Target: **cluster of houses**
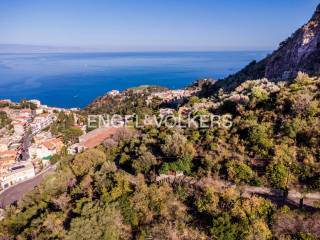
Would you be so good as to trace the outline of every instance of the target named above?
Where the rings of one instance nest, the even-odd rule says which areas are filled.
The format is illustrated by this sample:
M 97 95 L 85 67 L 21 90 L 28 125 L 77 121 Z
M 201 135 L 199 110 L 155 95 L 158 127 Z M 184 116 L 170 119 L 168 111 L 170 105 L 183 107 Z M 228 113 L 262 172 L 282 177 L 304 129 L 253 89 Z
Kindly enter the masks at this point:
M 112 97 L 116 96 L 120 94 L 120 91 L 116 90 L 112 90 L 108 92 L 107 95 L 107 96 L 111 96 Z
M 29 148 L 29 156 L 34 165 L 37 170 L 38 171 L 47 166 L 50 165 L 50 160 L 52 156 L 60 152 L 62 149 L 64 145 L 63 141 L 59 138 L 55 137 L 53 137 L 50 131 L 45 131 L 41 132 L 37 133 L 39 134 L 34 135 L 32 143 Z
M 19 109 L 4 107 L 0 109 L 0 110 L 6 113 L 8 117 L 12 120 L 9 128 L 5 128 L 1 129 L 0 138 L 0 170 L 1 176 L 14 164 L 17 162 L 20 155 L 23 149 L 23 139 L 24 139 L 27 127 L 32 121 L 33 117 L 33 112 L 29 109 Z
M 167 103 L 176 104 L 180 104 L 184 102 L 188 97 L 192 96 L 195 92 L 194 90 L 188 90 L 181 89 L 177 90 L 171 90 L 159 92 L 155 92 L 148 96 L 147 101 L 148 106 L 152 101 L 153 99 L 157 98 L 161 100 L 162 102 Z
M 53 137 L 49 131 L 45 131 L 56 119 L 58 111 L 72 111 L 58 108 L 49 107 L 45 105 L 41 105 L 41 102 L 37 100 L 29 100 L 37 107 L 34 109 L 22 109 L 13 106 L 19 106 L 19 105 L 8 100 L 1 100 L 2 105 L 6 107 L 0 107 L 0 110 L 6 113 L 11 120 L 11 126 L 6 128 L 0 129 L 0 189 L 4 189 L 19 182 L 32 178 L 48 164 L 51 156 L 59 152 L 63 146 L 63 142 L 58 138 Z M 8 105 L 2 104 L 7 103 Z
M 50 160 L 53 155 L 60 152 L 64 146 L 62 140 L 52 135 L 48 127 L 56 120 L 58 112 L 63 111 L 68 114 L 77 109 L 65 109 L 49 107 L 45 105 L 41 105 L 41 101 L 35 100 L 29 101 L 37 107 L 33 110 L 29 109 L 23 109 L 12 107 L 13 103 L 8 100 L 0 100 L 0 103 L 8 102 L 11 106 L 0 107 L 0 111 L 4 111 L 11 120 L 11 128 L 0 129 L 0 190 L 8 187 L 17 183 L 34 177 L 37 173 L 50 164 Z M 124 124 L 119 124 L 115 126 L 107 126 L 92 131 L 80 137 L 78 143 L 72 145 L 67 148 L 68 154 L 75 154 L 89 148 L 96 147 L 104 141 L 114 135 L 119 128 Z M 151 94 L 146 101 L 150 103 L 155 98 L 161 99 L 164 103 L 178 103 L 183 101 L 194 94 L 194 90 L 168 90 L 170 91 L 156 92 Z M 177 111 L 170 108 L 163 108 L 159 110 L 162 116 L 173 114 Z M 112 96 L 116 96 L 120 93 L 115 90 L 107 93 Z M 192 109 L 179 109 L 179 113 L 185 114 Z M 22 153 L 27 151 L 27 157 L 21 159 Z M 26 138 L 30 139 L 26 146 Z

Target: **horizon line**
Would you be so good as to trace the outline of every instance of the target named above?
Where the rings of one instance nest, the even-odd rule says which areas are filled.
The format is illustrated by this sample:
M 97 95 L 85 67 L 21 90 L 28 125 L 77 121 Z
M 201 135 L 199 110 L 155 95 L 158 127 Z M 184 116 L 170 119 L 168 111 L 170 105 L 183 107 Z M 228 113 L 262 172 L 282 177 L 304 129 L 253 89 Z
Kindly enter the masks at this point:
M 0 54 L 29 53 L 126 53 L 130 52 L 134 53 L 143 52 L 149 53 L 147 52 L 269 52 L 275 49 L 270 47 L 252 48 L 240 48 L 234 47 L 212 48 L 208 47 L 207 49 L 201 48 L 198 49 L 194 47 L 177 48 L 171 47 L 143 47 L 139 46 L 135 47 L 131 46 L 125 47 L 114 47 L 114 50 L 107 47 L 99 47 L 77 46 L 64 46 L 44 45 L 22 44 L 16 44 L 0 43 Z

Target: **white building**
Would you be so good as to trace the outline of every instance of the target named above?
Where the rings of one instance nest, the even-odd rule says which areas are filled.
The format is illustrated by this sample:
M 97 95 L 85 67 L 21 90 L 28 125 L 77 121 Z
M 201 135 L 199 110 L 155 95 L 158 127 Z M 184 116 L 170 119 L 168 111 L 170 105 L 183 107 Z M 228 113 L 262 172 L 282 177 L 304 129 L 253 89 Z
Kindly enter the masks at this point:
M 121 93 L 117 90 L 112 90 L 108 92 L 107 95 L 110 96 L 116 96 L 120 94 Z
M 44 113 L 44 109 L 42 108 L 38 108 L 34 110 L 35 115 L 39 115 Z
M 10 143 L 10 139 L 5 137 L 4 138 L 0 138 L 0 152 L 7 151 L 9 148 Z
M 188 97 L 192 96 L 194 93 L 194 91 L 188 90 L 168 90 L 170 91 L 156 92 L 153 93 L 149 96 L 148 96 L 146 101 L 148 105 L 151 103 L 154 98 L 158 98 L 161 99 L 162 102 L 173 103 L 181 103 Z
M 15 122 L 11 125 L 13 125 L 14 131 L 15 134 L 20 136 L 24 134 L 25 130 L 25 123 L 17 122 Z
M 54 138 L 53 138 L 39 144 L 32 144 L 29 148 L 29 154 L 32 159 L 42 159 L 50 157 L 55 154 L 56 154 L 62 150 L 63 144 L 61 140 Z
M 68 154 L 74 155 L 75 154 L 83 152 L 85 148 L 79 143 L 75 143 L 77 144 L 74 144 L 68 147 L 67 150 Z
M 36 99 L 31 99 L 33 100 L 29 100 L 29 102 L 34 104 L 39 108 L 41 106 L 41 102 L 40 101 Z
M 41 159 L 48 157 L 52 155 L 52 152 L 48 149 L 44 147 L 44 146 L 40 144 L 41 145 L 36 144 L 32 144 L 29 148 L 29 154 L 32 159 L 38 158 Z
M 1 99 L 0 101 L 2 102 L 11 103 L 13 102 L 9 99 Z
M 30 125 L 32 133 L 37 133 L 43 129 L 49 126 L 54 122 L 55 116 L 53 114 L 45 113 L 40 115 L 39 115 L 35 117 L 33 121 Z
M 16 164 L 9 168 L 9 172 L 0 177 L 0 182 L 2 189 L 8 188 L 10 186 L 26 180 L 34 177 L 35 176 L 35 172 L 33 164 L 29 162 L 30 163 Z
M 168 108 L 161 108 L 159 112 L 161 117 L 162 115 L 163 117 L 169 115 L 173 115 L 175 111 L 174 109 Z

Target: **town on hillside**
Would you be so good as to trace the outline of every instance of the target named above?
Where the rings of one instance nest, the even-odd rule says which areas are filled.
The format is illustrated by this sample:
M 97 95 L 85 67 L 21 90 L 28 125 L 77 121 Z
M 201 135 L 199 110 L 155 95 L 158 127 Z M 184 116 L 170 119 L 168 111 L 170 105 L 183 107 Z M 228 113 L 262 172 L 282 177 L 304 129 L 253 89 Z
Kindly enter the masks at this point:
M 118 127 L 124 127 L 124 120 L 122 120 L 115 125 L 102 127 L 88 131 L 85 119 L 80 120 L 79 109 L 74 108 L 70 109 L 51 107 L 44 105 L 38 100 L 25 100 L 19 103 L 12 102 L 11 100 L 0 100 L 0 108 L 1 126 L 0 133 L 0 190 L 4 190 L 14 185 L 31 179 L 45 171 L 52 166 L 54 157 L 64 151 L 68 154 L 76 154 L 82 152 L 86 149 L 96 147 L 116 133 Z M 155 99 L 164 105 L 159 110 L 158 114 L 162 117 L 178 113 L 186 116 L 195 110 L 211 107 L 210 103 L 202 102 L 194 103 L 192 107 L 183 106 L 176 108 L 171 107 L 184 103 L 190 97 L 197 93 L 198 89 L 180 89 L 176 90 L 157 91 L 147 94 L 144 104 L 149 106 Z M 114 99 L 120 96 L 127 99 L 126 91 L 122 92 L 113 90 L 105 95 Z M 145 95 L 140 88 L 133 91 L 140 96 Z M 71 114 L 72 118 L 66 120 Z
M 46 106 L 41 104 L 39 100 L 24 101 L 20 103 L 15 103 L 9 100 L 0 100 L 0 117 L 1 115 L 0 128 L 0 189 L 4 190 L 15 184 L 25 181 L 34 177 L 49 167 L 51 158 L 65 147 L 65 143 L 60 134 L 53 134 L 50 130 L 50 126 L 57 120 L 60 113 L 70 115 L 78 109 L 66 109 Z M 83 126 L 77 126 L 75 121 L 74 126 L 84 130 Z

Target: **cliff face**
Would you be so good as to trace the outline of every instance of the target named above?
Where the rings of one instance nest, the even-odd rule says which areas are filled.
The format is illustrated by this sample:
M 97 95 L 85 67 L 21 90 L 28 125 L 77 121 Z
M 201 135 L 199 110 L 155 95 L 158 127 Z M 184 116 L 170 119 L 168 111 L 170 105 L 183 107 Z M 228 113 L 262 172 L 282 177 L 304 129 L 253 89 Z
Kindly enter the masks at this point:
M 298 30 L 286 41 L 280 44 L 280 48 L 271 55 L 268 60 L 266 65 L 265 72 L 265 77 L 272 79 L 286 79 L 290 78 L 295 77 L 298 71 L 302 71 L 307 73 L 311 75 L 320 74 L 320 4 L 315 13 L 309 22 L 302 27 Z
M 311 75 L 316 75 L 320 74 L 320 4 L 311 19 L 303 26 L 299 29 L 290 37 L 285 41 L 280 44 L 279 48 L 266 58 L 259 62 L 252 62 L 242 70 L 235 74 L 230 76 L 223 80 L 218 82 L 215 87 L 221 87 L 227 89 L 231 89 L 240 84 L 246 80 L 261 78 L 265 77 L 271 80 L 284 80 L 294 78 L 300 70 Z

